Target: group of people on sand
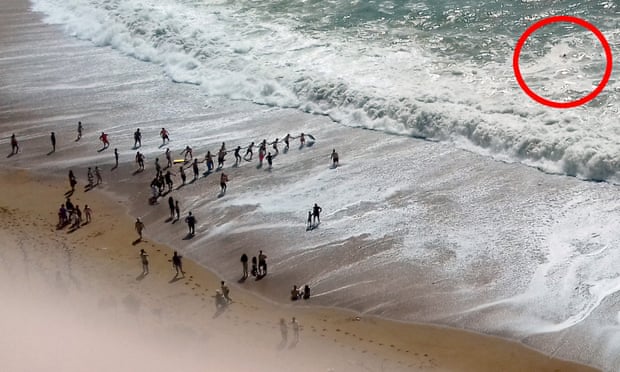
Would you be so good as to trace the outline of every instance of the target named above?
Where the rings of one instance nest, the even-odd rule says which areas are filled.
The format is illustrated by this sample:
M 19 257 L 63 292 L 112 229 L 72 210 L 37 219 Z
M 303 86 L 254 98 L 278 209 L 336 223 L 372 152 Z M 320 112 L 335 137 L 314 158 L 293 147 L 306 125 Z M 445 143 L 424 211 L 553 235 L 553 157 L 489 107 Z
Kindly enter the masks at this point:
M 73 229 L 77 229 L 83 225 L 90 223 L 92 219 L 92 215 L 93 211 L 88 205 L 85 205 L 83 210 L 80 209 L 79 205 L 74 205 L 71 201 L 69 197 L 67 197 L 65 203 L 61 204 L 61 205 L 58 211 L 58 221 L 57 228 L 61 229 L 68 225 Z
M 251 269 L 249 272 L 252 276 L 257 278 L 257 280 L 267 275 L 267 256 L 260 249 L 258 256 L 253 256 L 251 260 Z M 242 271 L 243 269 L 242 280 L 249 278 L 248 271 L 248 257 L 244 252 L 239 260 L 242 264 Z

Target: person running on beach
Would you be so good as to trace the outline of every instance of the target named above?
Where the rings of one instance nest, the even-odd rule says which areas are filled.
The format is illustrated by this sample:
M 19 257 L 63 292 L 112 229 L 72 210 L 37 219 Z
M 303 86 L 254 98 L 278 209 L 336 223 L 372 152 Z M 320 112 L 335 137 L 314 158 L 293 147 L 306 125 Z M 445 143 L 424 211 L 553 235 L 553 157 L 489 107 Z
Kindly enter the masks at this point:
M 171 192 L 173 188 L 173 186 L 172 173 L 168 170 L 165 175 L 164 177 L 166 185 L 168 186 L 168 191 Z
M 11 137 L 11 141 L 10 139 L 12 150 L 11 155 L 17 154 L 19 150 L 19 146 L 15 134 L 12 134 Z
M 322 208 L 315 203 L 313 207 L 313 211 L 312 213 L 313 217 L 313 221 L 316 225 L 317 220 L 320 225 L 320 213 L 322 210 Z
M 102 178 L 100 170 L 97 165 L 95 168 L 96 185 L 100 185 L 98 184 L 102 183 Z
M 173 163 L 171 157 L 171 152 L 169 148 L 167 148 L 165 152 L 165 156 L 167 161 L 167 165 L 166 168 L 171 168 Z
M 76 142 L 80 140 L 82 136 L 83 127 L 81 121 L 79 121 L 78 124 L 77 131 L 77 135 Z
M 56 148 L 56 140 L 55 133 L 53 132 L 51 132 L 50 141 L 51 139 L 52 148 L 52 152 L 55 152 Z
M 108 136 L 105 132 L 102 132 L 99 138 L 102 141 L 103 145 L 103 149 L 107 149 L 109 147 L 109 143 Z
M 139 234 L 139 239 L 137 240 L 142 240 L 142 233 L 145 228 L 145 227 L 144 223 L 139 219 L 141 218 L 137 218 L 135 224 L 135 229 L 138 234 Z
M 189 231 L 189 234 L 193 236 L 195 233 L 195 226 L 196 220 L 191 211 L 190 211 L 185 219 L 186 224 L 187 223 Z
M 240 259 L 240 261 L 242 264 L 243 271 L 243 275 L 242 278 L 245 279 L 248 277 L 248 256 L 244 253 L 243 253 Z
M 115 163 L 115 168 L 117 168 L 118 167 L 119 155 L 117 148 L 114 149 Z
M 224 173 L 222 172 L 220 179 L 220 181 L 221 193 L 223 194 L 226 192 L 227 186 L 226 182 L 228 182 L 228 176 Z
M 92 214 L 93 212 L 91 208 L 87 205 L 86 204 L 83 211 L 85 215 L 85 223 L 90 223 L 92 219 Z
M 251 161 L 253 156 L 253 152 L 254 142 L 251 142 L 246 151 L 245 156 L 244 154 L 244 159 L 247 161 Z M 249 154 L 249 160 L 247 157 Z
M 300 147 L 303 147 L 305 144 L 305 137 L 304 133 L 301 133 L 300 138 Z
M 198 160 L 199 159 L 194 159 L 194 163 L 193 161 L 192 166 L 194 176 L 194 180 L 196 180 L 197 179 L 199 175 Z
M 175 202 L 175 207 L 174 207 L 176 215 L 176 220 L 179 220 L 180 218 L 180 209 L 179 202 L 177 199 Z
M 183 165 L 180 165 L 179 172 L 182 181 L 182 185 L 185 185 L 186 181 L 186 174 L 185 174 Z
M 175 208 L 174 199 L 171 197 L 169 197 L 168 201 L 170 212 L 170 218 L 173 219 L 174 219 L 175 213 Z
M 139 127 L 134 134 L 134 148 L 142 147 L 141 146 L 141 133 Z
M 268 166 L 269 164 L 269 169 L 273 168 L 272 167 L 272 161 L 273 157 L 270 152 L 269 152 L 266 158 L 267 158 Z
M 239 151 L 241 150 L 241 146 L 237 146 L 237 147 L 234 152 L 235 160 L 235 166 L 236 168 L 239 164 L 241 160 L 241 155 L 240 157 Z
M 91 189 L 93 187 L 94 177 L 92 172 L 91 167 L 88 167 L 87 173 L 88 185 Z
M 257 265 L 257 257 L 255 256 L 253 256 L 251 262 L 252 262 L 252 266 L 251 273 L 255 278 L 258 274 Z
M 278 153 L 279 155 L 279 151 L 277 146 L 278 144 L 279 139 L 277 137 L 272 143 L 272 147 L 275 151 L 276 156 Z
M 169 137 L 168 132 L 165 128 L 161 128 L 160 135 L 162 139 L 162 144 L 163 146 L 166 142 L 167 140 L 169 143 Z
M 333 167 L 337 167 L 339 162 L 339 158 L 338 154 L 334 148 L 330 157 L 331 158 L 333 163 Z
M 143 248 L 140 251 L 140 257 L 142 265 L 143 270 L 142 274 L 145 275 L 149 273 L 149 266 L 148 255 Z
M 233 302 L 229 295 L 230 290 L 229 290 L 228 286 L 226 286 L 224 281 L 221 281 L 221 290 L 224 297 L 228 304 L 229 303 Z
M 176 270 L 176 274 L 178 277 L 179 273 L 180 272 L 184 277 L 185 272 L 183 271 L 182 264 L 182 256 L 178 255 L 177 251 L 174 251 L 174 253 L 172 259 L 173 268 Z
M 69 170 L 69 176 L 68 174 L 71 190 L 73 192 L 75 191 L 75 187 L 77 183 L 77 181 L 72 170 Z
M 193 158 L 192 150 L 190 146 L 188 144 L 185 149 L 180 153 L 183 154 L 184 154 L 184 160 L 187 161 L 189 157 L 189 160 L 192 160 Z
M 285 150 L 288 151 L 289 149 L 289 140 L 291 136 L 287 132 L 287 134 L 284 139 L 285 146 Z
M 263 276 L 267 275 L 267 265 L 266 260 L 267 256 L 265 254 L 264 255 L 262 250 L 259 251 L 258 260 L 258 269 L 259 275 Z

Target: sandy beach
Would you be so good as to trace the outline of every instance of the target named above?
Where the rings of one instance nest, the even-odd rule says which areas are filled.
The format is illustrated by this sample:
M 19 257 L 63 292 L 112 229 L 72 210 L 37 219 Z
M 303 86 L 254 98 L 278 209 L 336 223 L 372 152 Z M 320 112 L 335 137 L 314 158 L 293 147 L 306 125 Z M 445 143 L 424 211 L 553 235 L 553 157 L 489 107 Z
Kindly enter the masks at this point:
M 295 371 L 590 371 L 595 369 L 555 357 L 580 361 L 608 369 L 618 360 L 613 348 L 617 293 L 604 270 L 602 289 L 597 267 L 617 261 L 599 253 L 613 250 L 616 233 L 600 233 L 599 220 L 614 225 L 615 191 L 612 186 L 547 175 L 519 164 L 505 164 L 443 144 L 343 126 L 320 115 L 213 95 L 198 85 L 178 83 L 156 63 L 117 51 L 114 39 L 93 44 L 77 30 L 46 24 L 25 0 L 10 0 L 0 4 L 0 148 L 8 154 L 10 133 L 17 133 L 22 151 L 0 163 L 0 266 L 0 287 L 5 306 L 0 311 L 0 357 L 11 371 L 61 370 L 66 371 L 156 370 Z M 202 162 L 198 180 L 180 188 L 178 175 L 171 196 L 180 201 L 182 218 L 192 209 L 198 217 L 197 235 L 188 238 L 185 223 L 168 220 L 167 195 L 155 205 L 147 204 L 156 156 L 165 165 L 158 129 L 164 126 L 171 131 L 174 158 L 189 143 L 200 159 L 226 141 L 228 148 L 288 133 L 314 133 L 319 139 L 311 146 L 300 147 L 296 139 L 289 153 L 280 152 L 272 170 L 247 162 L 232 168 L 230 153 L 223 171 L 231 176 L 228 194 L 219 198 L 219 173 L 205 173 Z M 67 170 L 75 170 L 79 185 L 70 200 L 94 210 L 93 222 L 78 229 L 56 229 L 57 210 L 68 194 Z M 240 254 L 256 255 L 261 248 L 268 254 L 270 271 L 265 279 L 241 281 Z M 324 222 L 316 231 L 304 231 L 305 214 L 315 201 L 325 207 Z M 137 126 L 144 132 L 142 151 L 147 157 L 146 172 L 136 172 L 132 134 Z M 214 295 L 223 279 L 230 288 L 233 301 L 224 311 L 216 311 Z M 85 193 L 86 168 L 97 165 L 103 170 L 103 184 Z M 287 301 L 292 284 L 310 284 L 314 294 L 308 301 Z M 171 263 L 173 249 L 183 253 L 186 276 L 177 277 Z M 145 239 L 139 243 L 133 227 L 136 216 L 146 223 Z M 149 254 L 150 273 L 141 276 L 140 248 Z M 341 153 L 341 167 L 329 168 L 329 154 L 336 147 Z M 109 132 L 113 146 L 100 152 L 99 132 Z M 84 138 L 75 142 L 76 121 L 85 122 Z M 58 150 L 50 153 L 49 132 L 56 131 Z M 295 342 L 291 317 L 300 322 L 299 342 Z M 113 167 L 113 147 L 121 152 L 119 167 Z M 283 341 L 279 321 L 284 318 L 288 337 Z M 576 224 L 587 225 L 575 239 L 572 233 Z M 475 333 L 426 323 L 479 331 Z
M 242 284 L 230 283 L 232 302 L 224 312 L 215 311 L 214 293 L 219 287 L 219 278 L 189 260 L 184 261 L 185 277 L 177 277 L 171 264 L 171 248 L 153 242 L 148 238 L 134 245 L 137 234 L 133 229 L 133 221 L 120 201 L 111 199 L 96 190 L 85 193 L 79 190 L 70 198 L 78 205 L 88 204 L 94 211 L 93 221 L 72 232 L 67 228 L 56 230 L 56 212 L 68 188 L 64 183 L 18 170 L 3 169 L 1 177 L 3 192 L 0 197 L 3 248 L 0 284 L 7 306 L 3 308 L 1 319 L 4 340 L 0 355 L 10 371 L 30 371 L 48 369 L 72 371 L 89 364 L 89 370 L 133 370 L 133 366 L 146 366 L 154 371 L 182 366 L 188 370 L 215 369 L 225 371 L 363 371 L 594 371 L 587 367 L 551 358 L 514 342 L 445 328 L 388 321 L 344 311 L 266 301 L 244 290 Z M 289 323 L 294 315 L 302 326 L 296 344 L 290 323 L 287 342 L 283 342 L 278 325 L 281 317 Z M 145 249 L 149 255 L 150 273 L 142 276 L 139 249 Z

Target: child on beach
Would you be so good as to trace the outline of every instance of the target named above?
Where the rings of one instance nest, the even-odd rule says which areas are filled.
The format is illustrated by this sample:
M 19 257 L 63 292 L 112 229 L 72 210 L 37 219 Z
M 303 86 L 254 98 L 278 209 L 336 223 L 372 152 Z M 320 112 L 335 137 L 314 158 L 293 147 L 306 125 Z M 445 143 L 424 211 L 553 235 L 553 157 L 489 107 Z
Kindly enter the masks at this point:
M 92 172 L 91 167 L 88 167 L 87 173 L 88 185 L 91 189 L 93 187 L 94 177 Z
M 179 202 L 177 199 L 175 202 L 175 206 L 176 220 L 179 220 L 180 218 L 180 211 Z
M 267 256 L 264 254 L 262 250 L 259 251 L 258 260 L 258 275 L 263 276 L 267 275 L 267 265 L 266 260 Z
M 77 135 L 76 142 L 80 140 L 82 136 L 83 127 L 81 121 L 78 122 Z
M 305 137 L 304 133 L 301 133 L 300 138 L 300 147 L 303 147 L 305 144 Z
M 184 153 L 184 160 L 187 161 L 189 157 L 189 160 L 192 160 L 193 158 L 192 150 L 190 146 L 188 144 L 185 149 L 181 152 L 182 156 Z
M 182 183 L 182 185 L 185 185 L 186 181 L 186 174 L 185 174 L 183 165 L 181 165 L 179 169 L 179 173 L 181 177 Z
M 229 296 L 229 292 L 230 292 L 229 288 L 226 286 L 224 281 L 221 281 L 221 290 L 224 297 L 228 304 L 232 302 L 232 300 Z
M 258 274 L 257 267 L 257 257 L 255 256 L 253 256 L 251 262 L 252 262 L 252 266 L 251 273 L 255 278 Z
M 243 274 L 242 279 L 246 279 L 248 276 L 248 256 L 244 253 L 243 253 L 240 259 L 240 261 L 242 264 Z
M 333 165 L 334 168 L 338 166 L 339 161 L 339 157 L 337 152 L 336 152 L 334 148 L 330 157 L 332 159 Z
M 171 197 L 169 197 L 168 201 L 170 212 L 170 219 L 173 219 L 175 214 L 175 210 L 174 199 Z
M 269 152 L 266 158 L 267 158 L 267 160 L 269 168 L 270 170 L 272 167 L 272 161 L 273 157 L 270 152 Z
M 96 184 L 96 185 L 100 185 L 98 184 L 102 183 L 102 177 L 100 171 L 100 170 L 97 165 L 95 168 Z
M 307 229 L 310 229 L 312 226 L 312 211 L 308 211 L 307 225 Z
M 224 173 L 222 172 L 220 179 L 220 181 L 221 193 L 223 194 L 226 192 L 227 186 L 226 182 L 228 182 L 228 176 Z

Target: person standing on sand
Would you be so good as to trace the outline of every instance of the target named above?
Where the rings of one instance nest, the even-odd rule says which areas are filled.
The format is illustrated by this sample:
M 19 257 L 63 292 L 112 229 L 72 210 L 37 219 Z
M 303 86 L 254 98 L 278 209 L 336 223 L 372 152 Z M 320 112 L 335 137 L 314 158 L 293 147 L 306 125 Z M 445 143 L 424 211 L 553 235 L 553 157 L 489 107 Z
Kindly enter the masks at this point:
M 56 140 L 55 133 L 53 132 L 51 132 L 50 141 L 51 139 L 52 148 L 52 152 L 55 152 L 56 148 Z
M 168 188 L 168 192 L 172 192 L 173 186 L 172 174 L 169 169 L 166 173 L 164 176 L 164 179 L 166 184 Z
M 179 202 L 177 199 L 175 202 L 175 206 L 176 220 L 178 221 L 180 218 L 180 211 Z
M 229 296 L 229 292 L 230 292 L 229 288 L 226 286 L 224 281 L 221 281 L 221 290 L 224 297 L 228 304 L 232 302 L 232 300 Z
M 185 174 L 183 165 L 180 165 L 179 172 L 182 181 L 182 185 L 185 185 L 186 181 L 186 174 Z
M 284 319 L 282 317 L 280 320 L 280 330 L 282 339 L 282 343 L 286 343 L 288 340 L 288 329 Z
M 76 205 L 75 208 L 75 223 L 73 227 L 78 228 L 80 227 L 82 220 L 82 213 L 79 207 L 79 205 Z
M 224 165 L 226 152 L 223 148 L 219 150 L 218 155 L 218 169 L 220 169 L 224 167 Z
M 159 159 L 157 156 L 155 160 L 155 166 L 156 174 L 159 178 L 159 176 L 161 173 L 161 165 L 159 163 Z
M 293 318 L 292 316 L 291 325 L 293 332 L 294 337 L 293 341 L 296 345 L 299 341 L 299 324 L 294 316 Z
M 87 205 L 86 204 L 84 208 L 85 220 L 86 220 L 85 223 L 90 223 L 92 219 L 92 212 L 93 212 L 91 208 Z
M 258 271 L 260 276 L 264 276 L 267 275 L 267 265 L 266 260 L 267 256 L 264 254 L 262 250 L 259 251 L 258 260 Z
M 192 167 L 194 176 L 194 180 L 196 180 L 198 178 L 199 174 L 198 162 L 195 158 L 192 164 Z
M 102 178 L 100 170 L 98 167 L 98 166 L 95 167 L 96 185 L 100 185 L 98 184 L 102 183 Z
M 142 274 L 145 275 L 149 273 L 149 266 L 148 255 L 143 248 L 140 251 L 140 257 L 142 265 L 143 270 Z
M 77 135 L 76 142 L 80 140 L 82 136 L 83 127 L 81 121 L 78 122 Z
M 339 162 L 339 157 L 337 152 L 336 152 L 334 148 L 330 157 L 332 159 L 333 165 L 334 168 L 338 166 Z
M 253 256 L 251 262 L 252 262 L 252 266 L 251 273 L 255 278 L 258 274 L 257 267 L 257 257 L 255 256 Z
M 174 199 L 171 197 L 169 197 L 168 201 L 170 212 L 170 219 L 173 219 L 175 214 L 175 210 Z
M 71 190 L 73 192 L 75 191 L 75 187 L 77 183 L 76 179 L 72 170 L 69 170 L 69 176 L 68 174 Z
M 165 156 L 167 161 L 167 165 L 166 168 L 171 168 L 173 163 L 171 157 L 171 152 L 169 148 L 167 148 L 165 152 Z
M 243 275 L 242 278 L 245 279 L 248 277 L 248 256 L 244 253 L 243 253 L 240 259 L 240 261 L 242 264 L 243 271 Z
M 316 224 L 318 220 L 319 225 L 320 223 L 320 213 L 322 210 L 322 208 L 315 203 L 313 207 L 313 213 L 312 211 L 313 219 L 315 224 Z
M 237 146 L 234 153 L 235 159 L 235 166 L 236 168 L 239 164 L 241 160 L 241 155 L 240 157 L 239 151 L 241 150 L 241 146 Z
M 305 137 L 304 133 L 301 133 L 300 138 L 300 145 L 302 148 L 305 144 Z
M 11 155 L 17 154 L 19 150 L 19 147 L 15 134 L 12 134 L 11 137 L 11 141 L 10 139 L 12 150 Z
M 214 166 L 212 154 L 211 155 L 210 151 L 207 151 L 204 161 L 205 161 L 207 168 L 207 172 L 209 173 L 213 170 Z
M 312 211 L 308 211 L 307 225 L 307 229 L 310 229 L 312 226 Z
M 139 127 L 134 134 L 134 148 L 142 147 L 141 146 L 141 133 Z
M 179 272 L 184 276 L 185 273 L 182 268 L 182 260 L 181 262 L 182 256 L 178 255 L 177 251 L 174 251 L 174 253 L 172 259 L 173 267 L 176 271 L 176 276 L 180 275 L 179 274 Z
M 118 166 L 119 156 L 117 148 L 114 149 L 115 163 L 115 168 L 119 167 Z
M 191 211 L 188 214 L 188 215 L 185 220 L 188 225 L 189 230 L 189 234 L 193 236 L 195 233 L 195 226 L 196 220 Z
M 94 178 L 91 167 L 88 167 L 87 172 L 87 178 L 89 183 L 89 187 L 92 188 L 93 186 Z
M 139 219 L 141 218 L 137 218 L 135 224 L 135 229 L 138 234 L 139 234 L 139 239 L 137 240 L 142 240 L 142 233 L 145 228 L 145 227 L 144 223 Z

